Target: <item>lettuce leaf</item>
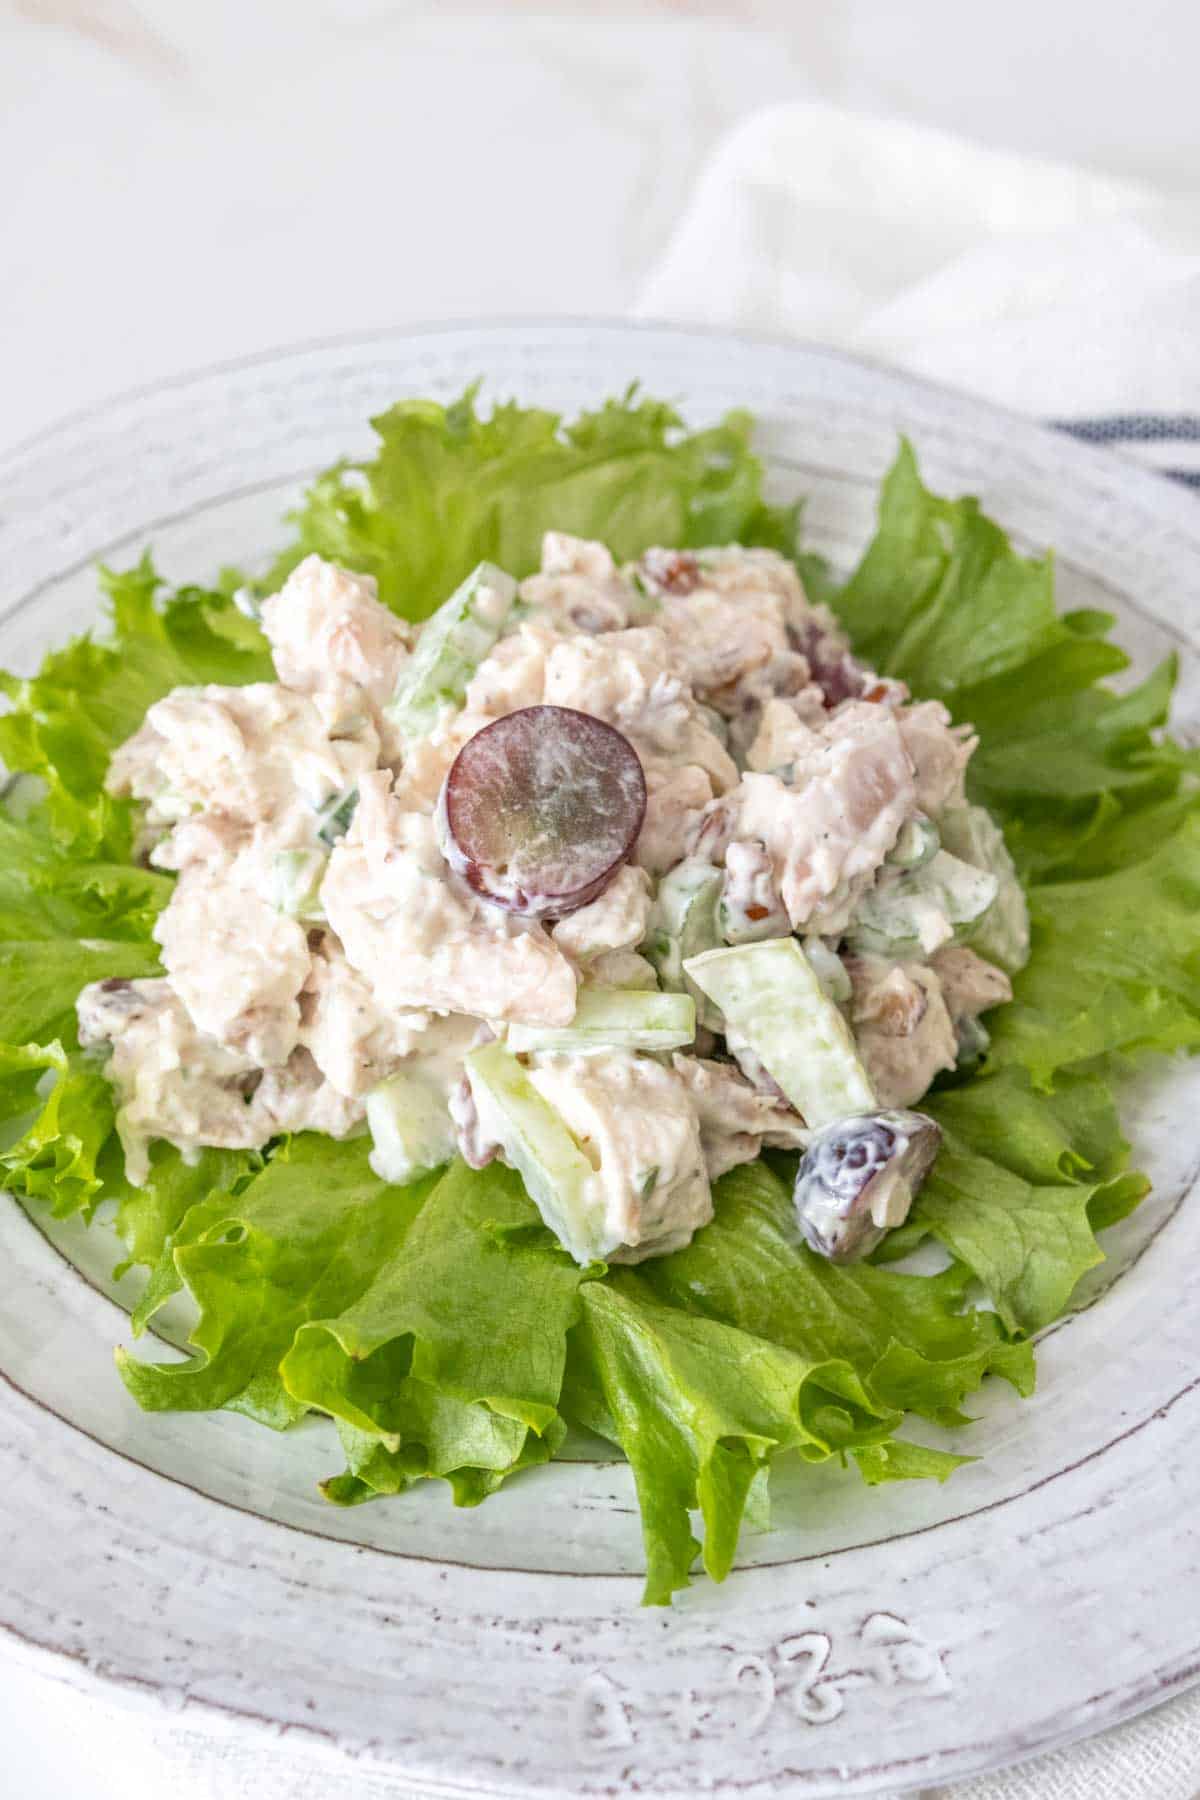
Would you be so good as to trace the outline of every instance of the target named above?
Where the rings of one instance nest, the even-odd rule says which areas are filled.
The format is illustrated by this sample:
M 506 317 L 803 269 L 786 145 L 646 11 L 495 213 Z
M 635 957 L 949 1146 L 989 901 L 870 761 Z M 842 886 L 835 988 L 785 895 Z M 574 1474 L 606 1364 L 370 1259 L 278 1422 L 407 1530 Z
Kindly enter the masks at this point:
M 630 392 L 566 424 L 557 413 L 505 403 L 483 417 L 473 388 L 449 407 L 418 399 L 401 402 L 371 422 L 381 442 L 372 461 L 339 464 L 315 481 L 293 518 L 297 540 L 276 563 L 266 586 L 276 587 L 305 554 L 316 553 L 376 577 L 383 601 L 410 620 L 427 617 L 478 562 L 487 558 L 521 578 L 539 566 L 542 535 L 547 528 L 604 540 L 619 559 L 632 558 L 652 544 L 693 545 L 742 540 L 795 550 L 797 508 L 769 508 L 761 497 L 761 465 L 751 449 L 753 421 L 737 412 L 704 431 L 688 432 L 672 407 Z
M 160 1144 L 144 1188 L 125 1183 L 110 1091 L 97 1062 L 76 1048 L 74 998 L 88 980 L 156 972 L 153 922 L 170 894 L 168 879 L 133 863 L 134 811 L 102 790 L 110 753 L 174 685 L 271 679 L 263 638 L 222 588 L 166 590 L 148 557 L 124 574 L 103 573 L 110 628 L 51 654 L 32 679 L 1 675 L 0 756 L 31 778 L 0 798 L 0 1161 L 8 1187 L 64 1216 L 111 1200 L 128 1262 L 149 1271 L 134 1333 L 183 1289 L 198 1313 L 185 1361 L 118 1360 L 128 1389 L 148 1409 L 232 1407 L 280 1429 L 313 1409 L 335 1421 L 346 1466 L 323 1485 L 330 1500 L 349 1505 L 438 1477 L 465 1506 L 554 1454 L 570 1421 L 606 1434 L 630 1460 L 643 1517 L 650 1602 L 669 1600 L 696 1560 L 722 1578 L 775 1455 L 851 1461 L 866 1482 L 946 1477 L 963 1458 L 897 1436 L 909 1414 L 955 1429 L 988 1374 L 1027 1394 L 1035 1380 L 1030 1336 L 1069 1306 L 1078 1279 L 1102 1257 L 1096 1234 L 1133 1209 L 1147 1186 L 1129 1163 L 1111 1094 L 1123 1058 L 1200 1044 L 1200 843 L 1193 753 L 1163 734 L 1176 671 L 1170 659 L 1128 693 L 1105 685 L 1127 667 L 1105 614 L 1055 612 L 1052 558 L 1022 558 L 973 499 L 945 500 L 926 489 L 906 444 L 881 492 L 879 528 L 854 574 L 841 587 L 817 557 L 797 557 L 812 593 L 837 607 L 860 653 L 977 728 L 970 790 L 1000 821 L 1029 892 L 1034 942 L 1011 1006 L 991 1015 L 992 1053 L 978 1072 L 946 1081 L 926 1102 L 945 1130 L 945 1149 L 908 1222 L 868 1265 L 833 1269 L 797 1241 L 787 1183 L 765 1160 L 718 1183 L 715 1219 L 687 1249 L 635 1271 L 575 1268 L 546 1231 L 514 1174 L 457 1166 L 404 1190 L 385 1186 L 369 1170 L 366 1144 L 301 1137 L 254 1152 L 205 1151 L 192 1163 Z M 547 526 L 603 538 L 624 558 L 655 542 L 691 545 L 739 539 L 796 554 L 797 509 L 766 506 L 746 415 L 689 433 L 670 407 L 631 393 L 573 421 L 509 404 L 484 417 L 472 391 L 451 406 L 405 401 L 375 421 L 380 445 L 371 461 L 336 466 L 310 488 L 267 587 L 312 550 L 374 574 L 393 608 L 420 619 L 484 556 L 525 574 Z M 932 1236 L 950 1257 L 938 1274 L 912 1274 L 884 1263 Z
M 1124 816 L 1174 793 L 1197 759 L 1161 735 L 1177 671 L 1170 657 L 1133 693 L 1116 694 L 1103 681 L 1128 666 L 1128 658 L 1103 635 L 1113 623 L 1106 614 L 1055 612 L 1052 558 L 1023 558 L 972 498 L 946 501 L 923 486 L 911 446 L 905 440 L 881 490 L 878 529 L 853 575 L 831 600 L 860 652 L 884 672 L 906 680 L 918 696 L 943 699 L 957 719 L 973 724 L 981 741 L 968 773 L 971 797 L 990 808 L 1005 828 L 1019 866 L 1028 873 L 1047 852 L 1063 874 L 1095 831 L 1098 804 L 1105 837 Z M 1131 853 L 1138 840 L 1135 832 L 1122 835 Z
M 0 941 L 47 941 L 87 937 L 126 942 L 145 942 L 171 891 L 171 878 L 152 870 L 127 864 L 90 860 L 66 854 L 35 823 L 14 820 L 0 812 Z
M 646 1604 L 664 1604 L 686 1581 L 700 1546 L 691 1531 L 690 1514 L 698 1509 L 704 1522 L 703 1561 L 708 1574 L 722 1580 L 732 1565 L 748 1495 L 759 1469 L 777 1452 L 794 1451 L 811 1461 L 889 1439 L 902 1414 L 878 1405 L 848 1361 L 810 1359 L 744 1331 L 658 1303 L 637 1275 L 622 1272 L 607 1282 L 586 1284 L 581 1293 L 583 1315 L 576 1337 L 566 1405 L 581 1422 L 618 1443 L 631 1465 L 637 1487 L 647 1559 Z
M 90 861 L 63 851 L 35 821 L 13 821 L 0 813 L 0 1039 L 16 1044 L 60 1038 L 75 1043 L 75 1001 L 82 986 L 112 976 L 137 977 L 159 972 L 158 950 L 149 937 L 155 919 L 170 893 L 170 881 L 154 872 L 117 863 Z
M 132 849 L 132 808 L 104 794 L 103 783 L 112 751 L 138 728 L 149 706 L 176 686 L 208 683 L 239 684 L 274 677 L 262 633 L 219 592 L 189 587 L 167 594 L 147 552 L 136 567 L 123 573 L 101 570 L 101 585 L 109 605 L 109 632 L 102 642 L 88 635 L 47 656 L 37 676 L 26 680 L 0 670 L 0 689 L 12 709 L 0 718 L 0 757 L 9 770 L 35 775 L 45 784 L 46 796 L 34 814 L 59 846 L 87 858 L 129 863 Z
M 928 1227 L 983 1285 L 1009 1331 L 1035 1332 L 1065 1311 L 1080 1276 L 1104 1258 L 1094 1232 L 1128 1213 L 1147 1190 L 1145 1178 L 1124 1173 L 1128 1150 L 1119 1128 L 1108 1084 L 1096 1073 L 1061 1075 L 1053 1094 L 1038 1093 L 1025 1070 L 1006 1069 L 936 1098 L 928 1106 L 946 1133 L 943 1148 L 914 1208 L 914 1223 Z
M 143 1323 L 180 1285 L 187 1288 L 200 1312 L 190 1338 L 194 1353 L 186 1362 L 144 1363 L 118 1351 L 118 1368 L 132 1395 L 147 1410 L 205 1410 L 233 1403 L 257 1380 L 259 1407 L 272 1389 L 274 1409 L 289 1418 L 299 1414 L 279 1385 L 278 1368 L 296 1334 L 311 1319 L 339 1313 L 355 1302 L 406 1235 L 430 1183 L 397 1190 L 380 1182 L 368 1168 L 369 1141 L 360 1138 L 348 1144 L 306 1133 L 287 1144 L 239 1194 L 213 1192 L 189 1208 L 167 1244 L 138 1318 Z
M 1140 859 L 1089 878 L 1035 884 L 1029 889 L 1034 953 L 1016 985 L 1013 1002 L 995 1017 L 991 1064 L 1026 1068 L 1039 1085 L 1052 1086 L 1056 1070 L 1092 1057 L 1194 1048 L 1200 1043 L 1200 819 L 1193 805 L 1173 831 L 1130 847 Z
M 478 1471 L 500 1477 L 538 1455 L 529 1437 L 542 1440 L 548 1453 L 564 1435 L 559 1406 L 568 1332 L 578 1316 L 579 1291 L 590 1275 L 576 1267 L 544 1228 L 517 1175 L 496 1166 L 477 1173 L 458 1163 L 437 1184 L 396 1253 L 378 1263 L 375 1279 L 353 1306 L 330 1318 L 315 1318 L 297 1333 L 280 1371 L 285 1387 L 300 1404 L 318 1406 L 356 1434 L 351 1472 L 360 1483 L 385 1492 L 425 1471 L 451 1477 L 459 1503 L 480 1497 Z M 477 1461 L 481 1443 L 489 1454 Z
M 116 1271 L 119 1276 L 136 1265 L 155 1271 L 180 1224 L 198 1202 L 215 1193 L 238 1195 L 265 1163 L 262 1152 L 207 1148 L 188 1161 L 175 1147 L 159 1142 L 152 1147 L 150 1172 L 142 1186 L 135 1187 L 124 1181 L 119 1143 L 110 1139 L 102 1167 L 106 1195 L 117 1202 L 112 1226 L 127 1248 L 127 1258 Z M 155 1309 L 154 1301 L 145 1296 L 134 1316 L 135 1336 Z
M 991 1369 L 1003 1374 L 1023 1393 L 1032 1389 L 1033 1367 L 1028 1345 L 1009 1345 L 994 1314 L 962 1310 L 965 1282 L 959 1269 L 921 1278 L 866 1265 L 838 1267 L 815 1255 L 799 1238 L 787 1186 L 762 1163 L 735 1168 L 718 1184 L 715 1219 L 687 1248 L 644 1267 L 641 1280 L 662 1301 L 736 1326 L 813 1361 L 843 1359 L 860 1372 L 872 1394 L 884 1405 L 914 1411 L 946 1426 L 963 1423 L 962 1403 Z
M 46 1045 L 0 1044 L 0 1092 L 10 1128 L 26 1114 L 34 1114 L 0 1154 L 4 1185 L 10 1192 L 47 1202 L 55 1218 L 81 1212 L 90 1217 L 102 1196 L 101 1155 L 113 1129 L 114 1107 L 111 1089 L 96 1064 L 52 1041 Z

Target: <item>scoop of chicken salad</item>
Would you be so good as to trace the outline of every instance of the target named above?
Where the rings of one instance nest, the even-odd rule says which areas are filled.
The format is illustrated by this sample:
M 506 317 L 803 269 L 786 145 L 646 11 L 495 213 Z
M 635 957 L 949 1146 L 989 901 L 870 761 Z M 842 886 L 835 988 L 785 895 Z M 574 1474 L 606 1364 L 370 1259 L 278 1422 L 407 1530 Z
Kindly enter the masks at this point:
M 93 982 L 78 997 L 80 1042 L 105 1053 L 129 1181 L 145 1180 L 155 1139 L 191 1155 L 206 1146 L 252 1149 L 285 1132 L 370 1133 L 375 1173 L 402 1183 L 460 1153 L 473 1168 L 498 1158 L 518 1170 L 544 1219 L 576 1261 L 635 1262 L 680 1248 L 712 1217 L 711 1183 L 767 1146 L 801 1151 L 795 1208 L 807 1242 L 834 1261 L 863 1256 L 901 1222 L 938 1149 L 939 1127 L 916 1109 L 937 1075 L 979 1058 L 989 1041 L 983 1015 L 1005 1000 L 1029 947 L 1025 901 L 998 828 L 963 792 L 973 732 L 859 661 L 830 611 L 809 601 L 793 564 L 769 549 L 650 550 L 623 568 L 602 544 L 548 531 L 538 571 L 520 583 L 486 562 L 419 628 L 381 605 L 373 580 L 310 554 L 262 605 L 245 595 L 270 644 L 276 681 L 174 689 L 111 758 L 109 792 L 141 801 L 142 858 L 178 877 L 155 929 L 165 975 Z

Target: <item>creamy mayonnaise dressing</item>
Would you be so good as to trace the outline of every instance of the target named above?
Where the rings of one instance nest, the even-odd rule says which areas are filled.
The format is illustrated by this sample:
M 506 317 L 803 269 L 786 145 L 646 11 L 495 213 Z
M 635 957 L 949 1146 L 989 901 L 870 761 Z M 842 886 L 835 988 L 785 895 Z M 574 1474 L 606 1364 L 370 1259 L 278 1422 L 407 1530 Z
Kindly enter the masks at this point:
M 157 703 L 110 764 L 109 790 L 143 802 L 143 846 L 154 866 L 178 873 L 174 892 L 156 927 L 165 977 L 94 984 L 78 1000 L 81 1042 L 106 1049 L 130 1180 L 144 1181 L 155 1138 L 192 1155 L 205 1145 L 261 1146 L 283 1131 L 318 1130 L 339 1137 L 365 1128 L 366 1098 L 399 1073 L 415 1073 L 446 1111 L 446 1135 L 477 1165 L 497 1151 L 481 1134 L 462 1062 L 470 1048 L 514 1026 L 569 1027 L 582 991 L 655 988 L 652 918 L 658 884 L 687 860 L 712 869 L 724 942 L 803 934 L 824 988 L 840 1005 L 881 1106 L 908 1106 L 979 1037 L 978 1014 L 1009 996 L 1008 977 L 960 942 L 935 883 L 907 900 L 901 834 L 964 805 L 963 775 L 976 741 L 936 702 L 910 703 L 905 689 L 858 664 L 831 614 L 808 603 L 794 566 L 766 549 L 654 550 L 621 569 L 604 546 L 551 531 L 500 637 L 424 736 L 405 738 L 388 709 L 420 634 L 379 605 L 373 581 L 309 556 L 261 610 L 277 682 L 177 690 Z M 523 1053 L 522 1066 L 593 1167 L 597 1202 L 627 1261 L 679 1247 L 712 1216 L 711 1181 L 768 1146 L 803 1147 L 810 1133 L 744 1042 L 714 1034 L 711 1018 L 688 1050 L 657 1054 L 613 1048 L 599 1054 Z M 533 705 L 587 712 L 622 732 L 643 766 L 648 800 L 631 859 L 588 904 L 548 924 L 502 909 L 450 868 L 439 842 L 438 798 L 459 750 L 490 723 Z M 864 900 L 880 886 L 919 937 L 889 945 L 857 930 Z

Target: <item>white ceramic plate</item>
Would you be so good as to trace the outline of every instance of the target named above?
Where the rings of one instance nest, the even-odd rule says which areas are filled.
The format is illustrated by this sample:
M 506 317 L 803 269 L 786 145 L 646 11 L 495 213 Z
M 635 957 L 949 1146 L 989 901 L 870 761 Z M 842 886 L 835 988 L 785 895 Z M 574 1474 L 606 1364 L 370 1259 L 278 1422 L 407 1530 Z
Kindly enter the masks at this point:
M 873 1493 L 836 1469 L 780 1471 L 772 1534 L 747 1540 L 738 1569 L 721 1589 L 701 1579 L 668 1611 L 639 1610 L 641 1551 L 631 1479 L 623 1463 L 576 1460 L 512 1483 L 477 1512 L 455 1512 L 442 1488 L 342 1514 L 321 1503 L 314 1481 L 338 1466 L 336 1443 L 320 1423 L 279 1439 L 234 1416 L 141 1415 L 111 1370 L 110 1347 L 128 1335 L 103 1233 L 44 1232 L 12 1204 L 0 1208 L 0 1542 L 0 1625 L 10 1644 L 76 1684 L 370 1754 L 404 1793 L 865 1794 L 946 1780 L 1112 1724 L 1200 1676 L 1194 1441 L 1200 1418 L 1200 1323 L 1191 1293 L 1200 1255 L 1198 1071 L 1172 1066 L 1128 1094 L 1128 1126 L 1157 1190 L 1116 1233 L 1084 1310 L 1046 1335 L 1038 1397 L 1022 1405 L 997 1384 L 968 1447 L 987 1454 L 940 1490 L 922 1482 Z M 755 410 L 776 487 L 809 495 L 808 534 L 845 565 L 867 536 L 876 486 L 901 430 L 912 435 L 935 487 L 975 491 L 1025 546 L 1057 545 L 1062 603 L 1112 608 L 1140 666 L 1174 646 L 1185 662 L 1177 720 L 1187 736 L 1200 712 L 1200 507 L 1193 496 L 1107 455 L 954 395 L 820 351 L 677 331 L 602 325 L 505 325 L 375 337 L 293 351 L 161 385 L 65 423 L 0 460 L 0 663 L 21 667 L 95 617 L 94 560 L 129 561 L 148 539 L 169 576 L 198 578 L 280 540 L 279 517 L 306 477 L 338 455 L 367 447 L 367 417 L 401 394 L 453 395 L 478 375 L 488 391 L 574 410 L 639 379 L 699 423 L 734 405 Z

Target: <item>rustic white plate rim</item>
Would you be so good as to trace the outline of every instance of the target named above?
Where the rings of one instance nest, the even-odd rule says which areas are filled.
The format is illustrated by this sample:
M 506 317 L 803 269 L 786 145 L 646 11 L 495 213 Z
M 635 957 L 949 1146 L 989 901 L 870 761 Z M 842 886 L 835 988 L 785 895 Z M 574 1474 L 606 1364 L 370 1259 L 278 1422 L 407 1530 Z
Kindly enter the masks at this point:
M 1027 1490 L 887 1535 L 746 1568 L 723 1593 L 699 1585 L 667 1616 L 634 1613 L 632 1575 L 423 1563 L 318 1535 L 309 1549 L 294 1521 L 276 1521 L 137 1461 L 113 1477 L 122 1432 L 146 1442 L 141 1423 L 108 1414 L 95 1438 L 16 1382 L 30 1365 L 42 1390 L 54 1385 L 37 1354 L 0 1337 L 0 1511 L 15 1542 L 30 1546 L 29 1502 L 39 1492 L 45 1526 L 82 1533 L 101 1560 L 119 1547 L 129 1601 L 123 1621 L 102 1615 L 119 1590 L 109 1581 L 78 1587 L 79 1561 L 31 1550 L 8 1570 L 0 1596 L 0 1625 L 8 1641 L 73 1683 L 363 1751 L 393 1771 L 398 1791 L 652 1791 L 871 1792 L 945 1779 L 1090 1732 L 1176 1691 L 1200 1674 L 1200 1638 L 1167 1630 L 1171 1588 L 1195 1573 L 1195 1545 L 1182 1512 L 1161 1520 L 1190 1431 L 1197 1382 L 1170 1376 L 1194 1365 L 1195 1329 L 1170 1313 L 1171 1268 L 1186 1267 L 1194 1234 L 1191 1159 L 1173 1169 L 1176 1206 L 1129 1249 L 1130 1274 L 1090 1310 L 1140 1331 L 1128 1378 L 1140 1380 L 1121 1429 L 1071 1467 L 1046 1468 Z M 0 455 L 0 547 L 22 601 L 0 613 L 0 647 L 35 593 L 54 595 L 99 551 L 145 530 L 169 531 L 317 467 L 352 397 L 451 383 L 474 362 L 492 390 L 563 400 L 620 387 L 631 371 L 701 414 L 742 400 L 766 414 L 776 462 L 828 479 L 832 497 L 817 533 L 835 547 L 847 540 L 834 489 L 840 473 L 875 478 L 887 438 L 905 424 L 949 475 L 976 476 L 1025 540 L 1039 542 L 1044 510 L 1022 477 L 1053 469 L 1069 543 L 1063 567 L 1147 622 L 1153 642 L 1191 648 L 1200 619 L 1200 508 L 1156 476 L 962 397 L 828 351 L 647 325 L 510 321 L 365 334 L 260 355 L 136 390 L 52 426 Z M 1047 1711 L 1020 1694 L 989 1634 L 1017 1629 L 998 1609 L 1002 1571 L 982 1520 L 1020 1513 L 1013 1542 L 1057 1539 L 1061 1559 L 1088 1556 L 1087 1520 L 1116 1505 L 1125 1531 L 1149 1532 L 1157 1591 L 1169 1597 L 1156 1612 L 1109 1550 L 1102 1593 L 1115 1679 L 1099 1683 L 1086 1640 L 1077 1644 L 1080 1684 Z M 253 1645 L 238 1608 L 252 1605 L 278 1631 L 325 1634 L 348 1567 L 362 1580 L 352 1608 L 359 1629 L 379 1629 L 371 1605 L 408 1606 L 400 1664 L 410 1671 L 417 1644 L 441 1677 L 442 1716 L 435 1681 L 379 1728 L 378 1700 L 398 1677 L 387 1661 L 343 1679 L 337 1706 L 295 1708 L 305 1670 L 212 1672 L 185 1624 L 224 1625 L 226 1646 Z M 109 1333 L 112 1301 L 71 1277 L 40 1234 L 8 1206 L 0 1243 L 22 1256 L 37 1298 L 21 1328 L 31 1333 L 58 1315 L 62 1344 Z M 936 1576 L 910 1541 L 924 1536 L 975 1571 L 963 1630 L 948 1628 L 947 1598 L 923 1600 Z M 1114 584 L 1081 523 L 1100 495 L 1113 515 L 1094 524 L 1121 572 Z M 180 450 L 178 436 L 199 401 L 198 445 L 218 453 L 221 471 Z M 181 1610 L 178 1593 L 228 1583 L 233 1569 L 245 1575 L 215 1605 Z M 507 1645 L 501 1695 L 463 1676 Z M 271 473 L 223 492 L 219 473 L 263 455 Z M 165 1592 L 140 1567 L 158 1558 L 178 1573 Z M 307 447 L 292 469 L 279 461 L 291 426 Z M 515 1683 L 526 1715 L 518 1732 L 503 1723 Z M 115 1487 L 124 1504 L 97 1510 L 84 1496 Z M 47 641 L 64 629 L 61 610 L 37 622 Z M 158 511 L 158 495 L 192 497 L 183 511 Z M 881 1534 L 892 1516 L 886 1494 L 875 1499 Z M 133 1618 L 150 1646 L 122 1642 Z M 1132 558 L 1125 540 L 1135 530 L 1146 542 Z M 558 1648 L 545 1655 L 546 1627 L 558 1629 Z M 1180 1107 L 1164 1125 L 1179 1138 Z

